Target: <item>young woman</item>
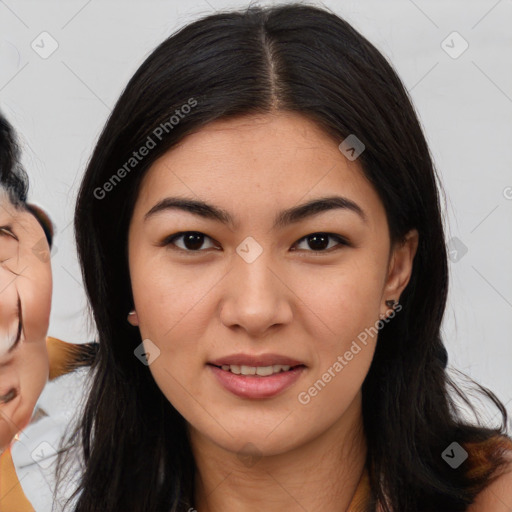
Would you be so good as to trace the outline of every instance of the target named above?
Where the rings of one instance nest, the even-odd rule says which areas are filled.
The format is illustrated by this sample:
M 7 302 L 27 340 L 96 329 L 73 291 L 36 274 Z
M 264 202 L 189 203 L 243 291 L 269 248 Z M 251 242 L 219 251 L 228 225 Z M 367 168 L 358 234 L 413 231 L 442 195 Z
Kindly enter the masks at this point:
M 92 361 L 94 349 L 92 344 L 75 345 L 47 336 L 52 290 L 52 279 L 50 253 L 53 237 L 53 226 L 47 214 L 40 207 L 27 203 L 28 183 L 27 175 L 19 164 L 19 152 L 13 129 L 0 113 L 0 360 L 0 512 L 21 512 L 34 510 L 18 479 L 11 451 L 19 433 L 45 413 L 41 408 L 34 409 L 46 382 Z
M 416 115 L 400 79 L 380 52 L 341 18 L 324 9 L 294 4 L 211 15 L 188 25 L 155 49 L 127 85 L 97 143 L 79 192 L 75 220 L 79 257 L 101 344 L 82 424 L 70 439 L 79 440 L 84 472 L 79 486 L 69 502 L 75 512 L 110 511 L 180 511 L 219 512 L 263 510 L 384 511 L 499 511 L 506 502 L 512 508 L 511 441 L 505 434 L 506 410 L 490 391 L 480 388 L 503 414 L 503 426 L 492 428 L 465 422 L 451 391 L 464 395 L 446 374 L 447 356 L 440 334 L 448 287 L 447 257 L 434 166 Z

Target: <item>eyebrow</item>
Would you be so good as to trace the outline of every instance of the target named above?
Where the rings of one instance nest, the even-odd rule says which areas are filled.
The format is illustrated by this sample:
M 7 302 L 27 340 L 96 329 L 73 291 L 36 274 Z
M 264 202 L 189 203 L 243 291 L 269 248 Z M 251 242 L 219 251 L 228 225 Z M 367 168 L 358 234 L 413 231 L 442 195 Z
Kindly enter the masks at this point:
M 312 200 L 306 203 L 285 210 L 278 213 L 274 220 L 273 229 L 281 228 L 327 211 L 338 209 L 344 209 L 355 213 L 365 222 L 367 222 L 367 217 L 363 209 L 355 202 L 345 197 L 339 196 L 329 196 Z M 224 224 L 233 226 L 236 224 L 232 215 L 227 211 L 223 209 L 199 200 L 177 197 L 168 197 L 161 200 L 146 213 L 144 217 L 144 221 L 161 212 L 175 209 L 182 210 L 207 219 L 215 220 Z

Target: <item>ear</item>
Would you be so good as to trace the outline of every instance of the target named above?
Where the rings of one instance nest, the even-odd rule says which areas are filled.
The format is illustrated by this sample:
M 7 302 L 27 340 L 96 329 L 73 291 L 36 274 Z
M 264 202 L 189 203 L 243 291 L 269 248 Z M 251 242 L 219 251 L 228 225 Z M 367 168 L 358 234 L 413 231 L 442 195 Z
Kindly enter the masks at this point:
M 407 285 L 410 279 L 412 273 L 413 261 L 418 247 L 419 237 L 417 230 L 413 229 L 407 233 L 403 242 L 397 242 L 392 249 L 386 282 L 383 291 L 381 310 L 381 314 L 386 317 L 389 312 L 389 308 L 385 303 L 386 300 L 394 300 L 399 301 L 400 296 Z
M 135 310 L 131 310 L 128 315 L 127 318 L 128 322 L 133 326 L 138 326 L 139 324 L 139 322 L 137 314 Z

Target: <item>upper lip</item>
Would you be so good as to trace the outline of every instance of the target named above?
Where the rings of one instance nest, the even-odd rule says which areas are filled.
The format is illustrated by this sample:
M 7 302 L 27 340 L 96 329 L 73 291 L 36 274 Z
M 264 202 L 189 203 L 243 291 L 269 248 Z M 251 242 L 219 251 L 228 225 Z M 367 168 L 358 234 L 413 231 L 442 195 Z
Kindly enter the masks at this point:
M 283 355 L 273 354 L 250 355 L 241 353 L 237 354 L 233 354 L 210 361 L 208 363 L 216 366 L 229 365 L 249 366 L 254 367 L 260 367 L 276 365 L 285 365 L 292 366 L 305 365 L 301 362 L 292 358 Z

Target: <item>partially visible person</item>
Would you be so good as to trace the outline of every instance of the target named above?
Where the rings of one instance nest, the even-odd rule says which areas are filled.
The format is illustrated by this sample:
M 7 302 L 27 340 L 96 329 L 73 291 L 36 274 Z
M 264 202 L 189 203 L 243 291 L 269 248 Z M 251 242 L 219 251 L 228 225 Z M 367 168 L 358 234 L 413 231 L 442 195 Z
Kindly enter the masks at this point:
M 52 275 L 50 257 L 54 231 L 51 220 L 44 210 L 33 204 L 27 203 L 28 177 L 19 162 L 19 151 L 14 132 L 7 120 L 0 113 L 0 455 L 0 512 L 20 512 L 33 509 L 19 482 L 11 452 L 12 445 L 27 426 L 48 415 L 45 411 L 36 405 L 46 383 L 79 367 L 90 364 L 94 357 L 94 346 L 90 344 L 71 344 L 47 335 L 51 305 L 52 289 Z
M 37 400 L 49 376 L 49 363 L 46 345 L 46 339 L 49 323 L 52 292 L 52 276 L 50 260 L 50 247 L 53 229 L 50 221 L 41 209 L 27 205 L 28 179 L 18 161 L 18 150 L 12 129 L 5 119 L 1 117 L 0 125 L 0 270 L 0 449 L 4 449 L 16 433 L 21 430 L 29 423 Z

